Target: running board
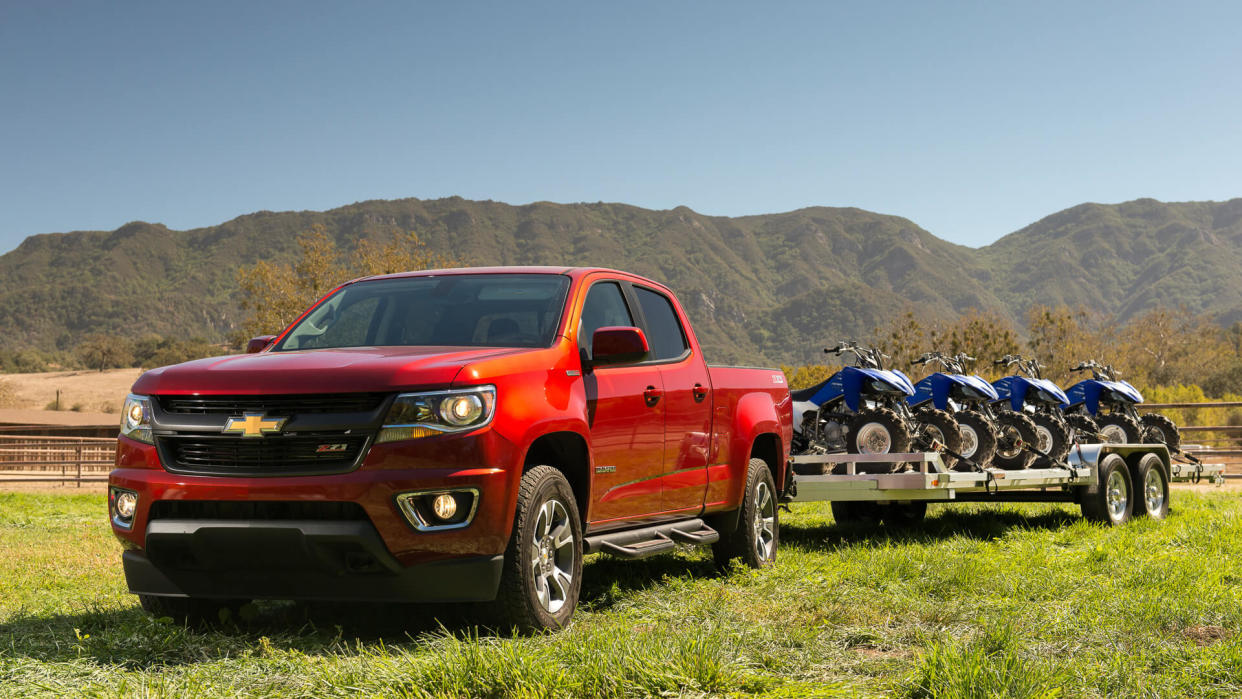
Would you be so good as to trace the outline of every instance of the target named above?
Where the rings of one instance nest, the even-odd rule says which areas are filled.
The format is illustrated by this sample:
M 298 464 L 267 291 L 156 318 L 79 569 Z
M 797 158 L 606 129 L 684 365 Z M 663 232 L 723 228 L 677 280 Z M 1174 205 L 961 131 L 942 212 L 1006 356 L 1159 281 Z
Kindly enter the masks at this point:
M 628 560 L 640 559 L 670 551 L 679 543 L 694 545 L 703 545 L 713 543 L 719 540 L 720 536 L 718 532 L 696 518 L 635 529 L 589 536 L 584 539 L 584 553 L 605 553 Z

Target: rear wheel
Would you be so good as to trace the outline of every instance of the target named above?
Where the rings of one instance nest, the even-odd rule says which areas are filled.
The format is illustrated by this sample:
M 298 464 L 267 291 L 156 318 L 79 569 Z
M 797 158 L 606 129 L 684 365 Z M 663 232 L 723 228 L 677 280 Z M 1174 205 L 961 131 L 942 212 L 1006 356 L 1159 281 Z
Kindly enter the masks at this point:
M 1066 422 L 1072 428 L 1074 441 L 1081 444 L 1092 444 L 1100 442 L 1099 427 L 1095 420 L 1088 415 L 1077 413 L 1066 416 Z
M 1057 417 L 1046 413 L 1038 413 L 1031 417 L 1036 427 L 1037 441 L 1035 446 L 1055 461 L 1062 461 L 1068 453 L 1070 448 L 1070 436 L 1069 431 L 1065 423 Z
M 756 457 L 749 460 L 746 488 L 736 529 L 728 534 L 721 532 L 721 539 L 712 545 L 714 558 L 719 567 L 727 568 L 735 559 L 752 568 L 760 568 L 774 561 L 779 543 L 779 516 L 776 492 L 771 472 L 766 462 Z
M 996 430 L 992 423 L 980 413 L 972 411 L 965 411 L 954 414 L 962 436 L 961 454 L 982 468 L 986 468 L 992 461 L 995 455 L 997 447 L 997 437 Z M 969 468 L 968 464 L 960 463 L 956 465 L 959 470 Z
M 998 444 L 993 463 L 1000 468 L 1008 470 L 1027 469 L 1036 456 L 1025 448 L 1026 444 L 1038 444 L 1038 438 L 1035 423 L 1026 414 L 1012 411 L 1001 411 L 997 417 L 999 432 Z
M 1142 441 L 1146 443 L 1163 443 L 1172 451 L 1176 452 L 1180 449 L 1181 439 L 1180 431 L 1175 423 L 1169 417 L 1156 413 L 1149 413 L 1141 415 Z
M 1098 484 L 1093 491 L 1085 486 L 1082 492 L 1081 508 L 1083 516 L 1088 520 L 1115 526 L 1123 524 L 1130 519 L 1133 507 L 1132 502 L 1134 489 L 1130 471 L 1122 457 L 1116 454 L 1106 454 L 1097 467 Z
M 531 468 L 521 477 L 514 526 L 505 554 L 504 565 L 496 602 L 498 617 L 508 627 L 525 632 L 562 628 L 569 622 L 577 603 L 581 585 L 582 563 L 582 529 L 572 489 L 562 473 L 551 466 L 542 465 Z
M 919 435 L 923 442 L 923 448 L 929 448 L 933 441 L 942 445 L 950 451 L 956 453 L 961 453 L 963 440 L 961 428 L 953 416 L 946 411 L 932 408 L 925 408 L 915 413 L 915 418 L 918 424 Z M 948 468 L 953 468 L 958 458 L 945 453 L 942 460 Z
M 1146 516 L 1159 521 L 1167 516 L 1169 508 L 1169 483 L 1165 474 L 1163 460 L 1157 454 L 1145 454 L 1132 471 L 1132 476 L 1137 492 L 1134 508 L 1134 516 Z
M 1138 422 L 1126 415 L 1119 413 L 1097 416 L 1096 421 L 1099 427 L 1099 433 L 1105 443 L 1126 444 L 1138 444 L 1143 442 L 1141 429 Z
M 884 408 L 862 410 L 855 414 L 848 423 L 847 448 L 849 452 L 859 454 L 909 453 L 911 447 L 912 437 L 905 423 L 893 410 Z M 887 472 L 898 467 L 898 464 L 869 465 L 860 463 L 858 470 L 862 472 L 877 470 Z

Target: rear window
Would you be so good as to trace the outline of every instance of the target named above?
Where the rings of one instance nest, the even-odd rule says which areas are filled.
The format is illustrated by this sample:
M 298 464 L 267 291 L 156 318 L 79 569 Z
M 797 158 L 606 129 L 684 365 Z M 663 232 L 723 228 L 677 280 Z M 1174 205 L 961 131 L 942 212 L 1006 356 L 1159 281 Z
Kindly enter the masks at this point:
M 564 306 L 570 278 L 560 275 L 536 274 L 487 274 L 397 278 L 360 282 L 341 289 L 300 321 L 274 351 L 367 346 L 461 346 L 546 347 L 552 344 Z

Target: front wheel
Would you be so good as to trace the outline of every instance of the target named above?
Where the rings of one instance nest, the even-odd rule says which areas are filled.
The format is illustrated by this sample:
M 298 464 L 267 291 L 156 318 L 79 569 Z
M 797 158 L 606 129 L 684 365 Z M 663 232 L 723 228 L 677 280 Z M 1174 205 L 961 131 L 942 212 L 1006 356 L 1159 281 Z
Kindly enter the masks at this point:
M 1124 444 L 1135 444 L 1142 443 L 1142 432 L 1138 422 L 1124 414 L 1118 413 L 1097 416 L 1096 421 L 1099 427 L 1099 433 L 1105 443 Z
M 1095 420 L 1088 415 L 1078 413 L 1066 415 L 1066 422 L 1073 429 L 1074 435 L 1074 441 L 1080 444 L 1092 444 L 1100 442 L 1099 427 Z
M 1069 429 L 1062 420 L 1050 414 L 1044 413 L 1037 413 L 1031 417 L 1036 427 L 1037 441 L 1035 445 L 1040 451 L 1046 454 L 1054 461 L 1060 462 L 1067 456 L 1071 445 Z
M 577 505 L 570 486 L 562 473 L 551 466 L 541 465 L 530 469 L 521 477 L 514 526 L 505 554 L 503 571 L 496 601 L 498 618 L 508 627 L 524 632 L 563 628 L 569 621 L 575 609 L 581 586 L 582 564 L 582 530 Z
M 997 435 L 995 427 L 984 415 L 973 411 L 964 411 L 956 414 L 955 418 L 959 426 L 962 437 L 962 445 L 959 453 L 981 468 L 986 468 L 992 461 L 995 455 L 997 447 Z M 956 468 L 961 469 L 969 468 L 965 463 L 959 463 Z
M 1176 424 L 1165 415 L 1157 413 L 1148 413 L 1141 416 L 1142 440 L 1146 443 L 1163 443 L 1173 452 L 1179 451 L 1181 442 L 1180 432 Z
M 847 448 L 850 453 L 861 454 L 875 454 L 908 453 L 911 448 L 912 436 L 906 424 L 896 412 L 887 408 L 864 409 L 852 416 L 848 423 Z M 878 469 L 887 472 L 897 468 L 899 464 L 884 464 L 878 465 L 858 464 L 858 471 L 865 472 Z
M 1035 424 L 1026 414 L 1008 410 L 999 412 L 997 419 L 999 433 L 998 444 L 993 464 L 1002 469 L 1015 470 L 1028 468 L 1036 456 L 1024 446 L 1028 444 L 1034 445 L 1039 442 Z
M 917 412 L 915 416 L 920 435 L 924 443 L 921 448 L 928 448 L 933 441 L 942 445 L 949 451 L 955 453 L 962 453 L 963 438 L 961 429 L 954 417 L 944 410 L 926 408 Z M 953 468 L 958 459 L 950 454 L 944 454 L 942 459 L 947 468 Z
M 729 533 L 722 532 L 719 540 L 712 545 L 714 558 L 718 566 L 726 570 L 735 559 L 752 568 L 760 568 L 774 561 L 779 543 L 779 514 L 775 487 L 771 472 L 766 462 L 756 457 L 749 460 L 746 487 L 736 529 Z

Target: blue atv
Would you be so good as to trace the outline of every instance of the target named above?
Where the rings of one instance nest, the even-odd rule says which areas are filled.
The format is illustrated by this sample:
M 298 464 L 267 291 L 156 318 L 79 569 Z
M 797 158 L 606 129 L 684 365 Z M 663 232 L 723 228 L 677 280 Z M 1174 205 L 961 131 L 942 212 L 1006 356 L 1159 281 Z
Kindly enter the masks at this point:
M 1018 373 L 992 382 L 1000 398 L 993 404 L 999 408 L 997 415 L 1002 431 L 1002 445 L 998 450 L 995 463 L 1003 468 L 1012 469 L 1028 468 L 1039 454 L 1045 456 L 1055 462 L 1063 462 L 1073 443 L 1074 432 L 1061 409 L 1066 400 L 1066 394 L 1054 383 L 1041 377 L 1042 366 L 1037 360 L 1016 355 L 1007 355 L 994 364 L 1018 367 Z M 1021 438 L 1021 443 L 1014 443 L 1014 438 Z M 1034 449 L 1026 449 L 1023 445 L 1030 445 Z
M 999 397 L 994 388 L 984 378 L 965 374 L 964 363 L 975 359 L 965 354 L 951 356 L 938 352 L 927 352 L 913 361 L 915 365 L 939 364 L 944 370 L 930 374 L 916 383 L 914 395 L 907 398 L 907 402 L 926 431 L 937 430 L 950 421 L 953 429 L 943 429 L 940 440 L 948 449 L 964 457 L 968 463 L 954 463 L 946 459 L 947 466 L 959 468 L 969 467 L 969 462 L 981 467 L 987 467 L 995 456 L 1000 433 L 995 414 L 989 403 Z
M 801 454 L 846 452 L 864 454 L 910 453 L 917 427 L 904 399 L 915 392 L 909 378 L 900 371 L 883 369 L 883 361 L 887 356 L 875 349 L 860 346 L 852 342 L 844 342 L 824 352 L 837 355 L 852 354 L 856 359 L 856 366 L 846 366 L 826 380 L 814 386 L 792 392 L 794 412 L 793 451 Z M 858 464 L 859 471 L 877 468 L 887 472 L 898 466 L 887 464 Z
M 1167 416 L 1157 413 L 1139 414 L 1136 406 L 1143 402 L 1143 396 L 1132 384 L 1117 378 L 1118 372 L 1110 365 L 1104 365 L 1092 359 L 1074 366 L 1071 371 L 1092 371 L 1092 378 L 1075 384 L 1067 392 L 1067 399 L 1062 406 L 1069 420 L 1086 432 L 1099 435 L 1101 441 L 1109 443 L 1164 443 L 1174 454 L 1180 450 L 1181 438 L 1177 425 Z

